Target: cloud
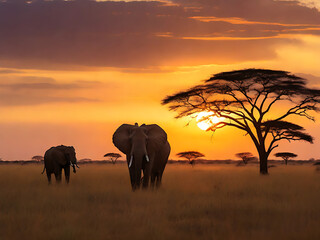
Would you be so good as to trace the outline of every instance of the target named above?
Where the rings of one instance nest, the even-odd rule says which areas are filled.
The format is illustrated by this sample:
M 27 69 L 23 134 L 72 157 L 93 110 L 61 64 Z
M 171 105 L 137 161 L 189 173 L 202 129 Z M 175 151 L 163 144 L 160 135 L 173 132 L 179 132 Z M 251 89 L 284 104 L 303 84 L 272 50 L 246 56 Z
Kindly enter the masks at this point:
M 300 5 L 305 6 L 311 8 L 315 8 L 319 10 L 320 12 L 320 2 L 317 0 L 297 0 Z M 293 1 L 291 0 L 280 0 L 283 1 Z
M 94 98 L 80 95 L 74 92 L 74 90 L 81 89 L 85 89 L 90 88 L 97 87 L 102 83 L 96 82 L 77 81 L 70 83 L 60 83 L 52 78 L 27 76 L 29 77 L 17 77 L 1 78 L 0 85 L 0 106 L 18 106 L 37 105 L 49 103 L 70 102 L 68 103 L 83 102 L 96 102 L 101 100 Z
M 5 74 L 5 75 L 9 74 L 13 74 L 22 73 L 24 72 L 14 69 L 0 69 L 0 75 Z
M 159 1 L 117 2 L 98 2 L 81 0 L 69 1 L 43 1 L 39 0 L 28 4 L 23 1 L 9 1 L 0 3 L 0 66 L 6 67 L 48 69 L 65 69 L 89 67 L 111 67 L 129 69 L 137 68 L 142 69 L 154 69 L 160 66 L 174 66 L 204 64 L 218 64 L 257 60 L 266 60 L 276 56 L 274 49 L 280 43 L 291 42 L 282 34 L 295 33 L 301 33 L 319 34 L 320 13 L 316 10 L 301 6 L 296 2 L 275 2 L 271 0 L 231 0 L 227 1 L 215 0 L 187 0 L 183 1 L 177 0 L 170 4 Z
M 23 95 L 16 93 L 8 93 L 6 94 L 2 93 L 0 97 L 0 106 L 23 106 L 38 105 L 52 103 L 67 103 L 88 102 L 97 102 L 100 100 L 96 99 L 81 97 L 64 97 L 36 95 Z
M 296 73 L 295 75 L 300 77 L 305 78 L 312 87 L 320 88 L 320 76 L 316 76 L 311 74 L 301 73 Z
M 319 24 L 320 20 L 320 12 L 316 9 L 303 6 L 297 1 L 291 0 L 286 1 L 262 0 L 230 0 L 226 1 L 220 0 L 173 0 L 173 2 L 186 6 L 196 7 L 194 11 L 200 16 L 212 16 L 226 18 L 242 18 L 250 21 L 269 22 L 275 22 L 285 24 Z

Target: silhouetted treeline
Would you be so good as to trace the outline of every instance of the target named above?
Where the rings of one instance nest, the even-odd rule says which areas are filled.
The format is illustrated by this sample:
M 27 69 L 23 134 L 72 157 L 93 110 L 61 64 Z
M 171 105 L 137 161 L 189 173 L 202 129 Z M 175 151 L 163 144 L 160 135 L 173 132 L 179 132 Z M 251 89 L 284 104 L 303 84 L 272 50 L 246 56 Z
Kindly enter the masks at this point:
M 240 160 L 234 160 L 228 159 L 230 160 L 195 160 L 195 164 L 211 165 L 212 164 L 235 164 L 242 163 L 242 161 Z M 292 165 L 309 164 L 311 164 L 320 165 L 320 159 L 318 160 L 289 160 L 288 163 Z M 188 164 L 190 163 L 186 160 L 169 160 L 168 163 L 171 164 Z M 283 161 L 281 160 L 269 160 L 270 164 L 283 164 Z M 247 164 L 250 165 L 259 164 L 259 161 L 253 161 L 249 163 Z
M 18 160 L 6 161 L 2 160 L 1 159 L 0 164 L 19 164 L 23 165 L 28 164 L 36 164 L 43 165 L 44 161 L 42 160 L 43 161 L 31 160 Z
M 239 160 L 235 160 L 229 159 L 227 160 L 195 160 L 195 164 L 202 165 L 224 164 L 237 164 L 243 161 Z M 42 165 L 44 161 L 26 160 L 21 160 L 5 161 L 1 160 L 0 164 L 21 164 L 19 165 L 35 164 Z M 288 164 L 294 165 L 309 164 L 320 165 L 320 159 L 316 160 L 310 159 L 312 160 L 288 160 Z M 79 165 L 98 164 L 112 164 L 112 161 L 108 160 L 92 160 L 88 161 L 79 161 L 78 163 Z M 189 164 L 188 160 L 168 160 L 168 164 Z M 283 164 L 283 160 L 268 160 L 273 164 Z M 124 160 L 118 160 L 116 164 L 126 164 L 128 163 Z M 259 161 L 256 161 L 248 163 L 248 165 L 252 165 L 259 164 Z

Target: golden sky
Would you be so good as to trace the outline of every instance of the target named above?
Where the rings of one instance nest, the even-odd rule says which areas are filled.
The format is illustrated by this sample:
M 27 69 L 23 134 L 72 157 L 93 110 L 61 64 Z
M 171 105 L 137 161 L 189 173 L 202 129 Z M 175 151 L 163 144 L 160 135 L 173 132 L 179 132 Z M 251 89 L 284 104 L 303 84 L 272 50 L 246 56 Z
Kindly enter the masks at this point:
M 233 159 L 236 152 L 251 151 L 256 154 L 254 147 L 246 135 L 233 128 L 224 128 L 213 135 L 200 130 L 193 121 L 187 128 L 188 119 L 174 120 L 175 114 L 159 103 L 164 97 L 197 84 L 218 72 L 248 68 L 267 68 L 288 71 L 308 79 L 311 86 L 320 88 L 320 5 L 314 1 L 230 0 L 213 0 L 131 1 L 104 1 L 98 2 L 81 0 L 67 1 L 27 1 L 9 0 L 0 2 L 0 130 L 0 156 L 4 159 L 29 159 L 35 155 L 43 155 L 46 149 L 58 144 L 73 145 L 79 158 L 103 159 L 103 154 L 116 150 L 111 139 L 116 128 L 123 123 L 157 123 L 167 131 L 172 148 L 171 158 L 176 159 L 175 153 L 182 151 L 194 150 L 203 152 L 208 159 Z M 320 158 L 320 117 L 316 123 L 298 120 L 315 138 L 315 144 L 282 142 L 277 151 L 293 151 L 298 154 L 300 159 Z

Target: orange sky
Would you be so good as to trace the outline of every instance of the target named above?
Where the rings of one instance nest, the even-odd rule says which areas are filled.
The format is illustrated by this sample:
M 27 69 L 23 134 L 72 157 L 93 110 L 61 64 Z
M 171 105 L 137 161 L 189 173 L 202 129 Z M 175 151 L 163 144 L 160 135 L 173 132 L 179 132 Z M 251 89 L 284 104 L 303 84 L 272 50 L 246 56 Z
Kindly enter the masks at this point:
M 266 68 L 289 71 L 308 79 L 311 86 L 320 88 L 320 12 L 311 1 L 284 1 L 261 0 L 228 1 L 208 0 L 177 0 L 170 3 L 141 1 L 137 2 L 96 2 L 82 1 L 62 2 L 58 1 L 25 3 L 9 1 L 0 4 L 0 30 L 3 34 L 0 39 L 0 108 L 1 112 L 0 127 L 0 156 L 4 159 L 29 159 L 35 155 L 43 155 L 46 149 L 54 145 L 62 144 L 75 146 L 79 158 L 102 159 L 105 153 L 117 150 L 112 144 L 111 137 L 116 128 L 123 123 L 157 123 L 167 131 L 172 148 L 171 158 L 176 159 L 175 154 L 180 151 L 195 150 L 203 152 L 208 159 L 233 159 L 236 152 L 251 151 L 256 154 L 254 147 L 246 135 L 233 128 L 224 128 L 213 135 L 200 130 L 193 121 L 187 128 L 188 119 L 174 120 L 175 114 L 159 103 L 165 96 L 197 84 L 217 72 L 247 68 Z M 278 151 L 294 151 L 301 159 L 320 158 L 320 131 L 318 114 L 316 123 L 299 120 L 315 138 L 315 144 L 282 142 Z

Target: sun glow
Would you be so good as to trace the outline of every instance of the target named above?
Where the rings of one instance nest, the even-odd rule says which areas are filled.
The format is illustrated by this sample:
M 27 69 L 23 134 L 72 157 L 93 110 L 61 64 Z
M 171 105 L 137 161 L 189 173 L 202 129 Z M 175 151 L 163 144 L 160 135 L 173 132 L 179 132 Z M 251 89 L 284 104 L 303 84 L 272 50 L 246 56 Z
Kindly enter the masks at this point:
M 220 118 L 217 116 L 212 112 L 201 112 L 197 115 L 196 119 L 197 125 L 201 130 L 206 130 L 214 124 L 215 124 L 219 122 L 223 121 L 223 118 Z

